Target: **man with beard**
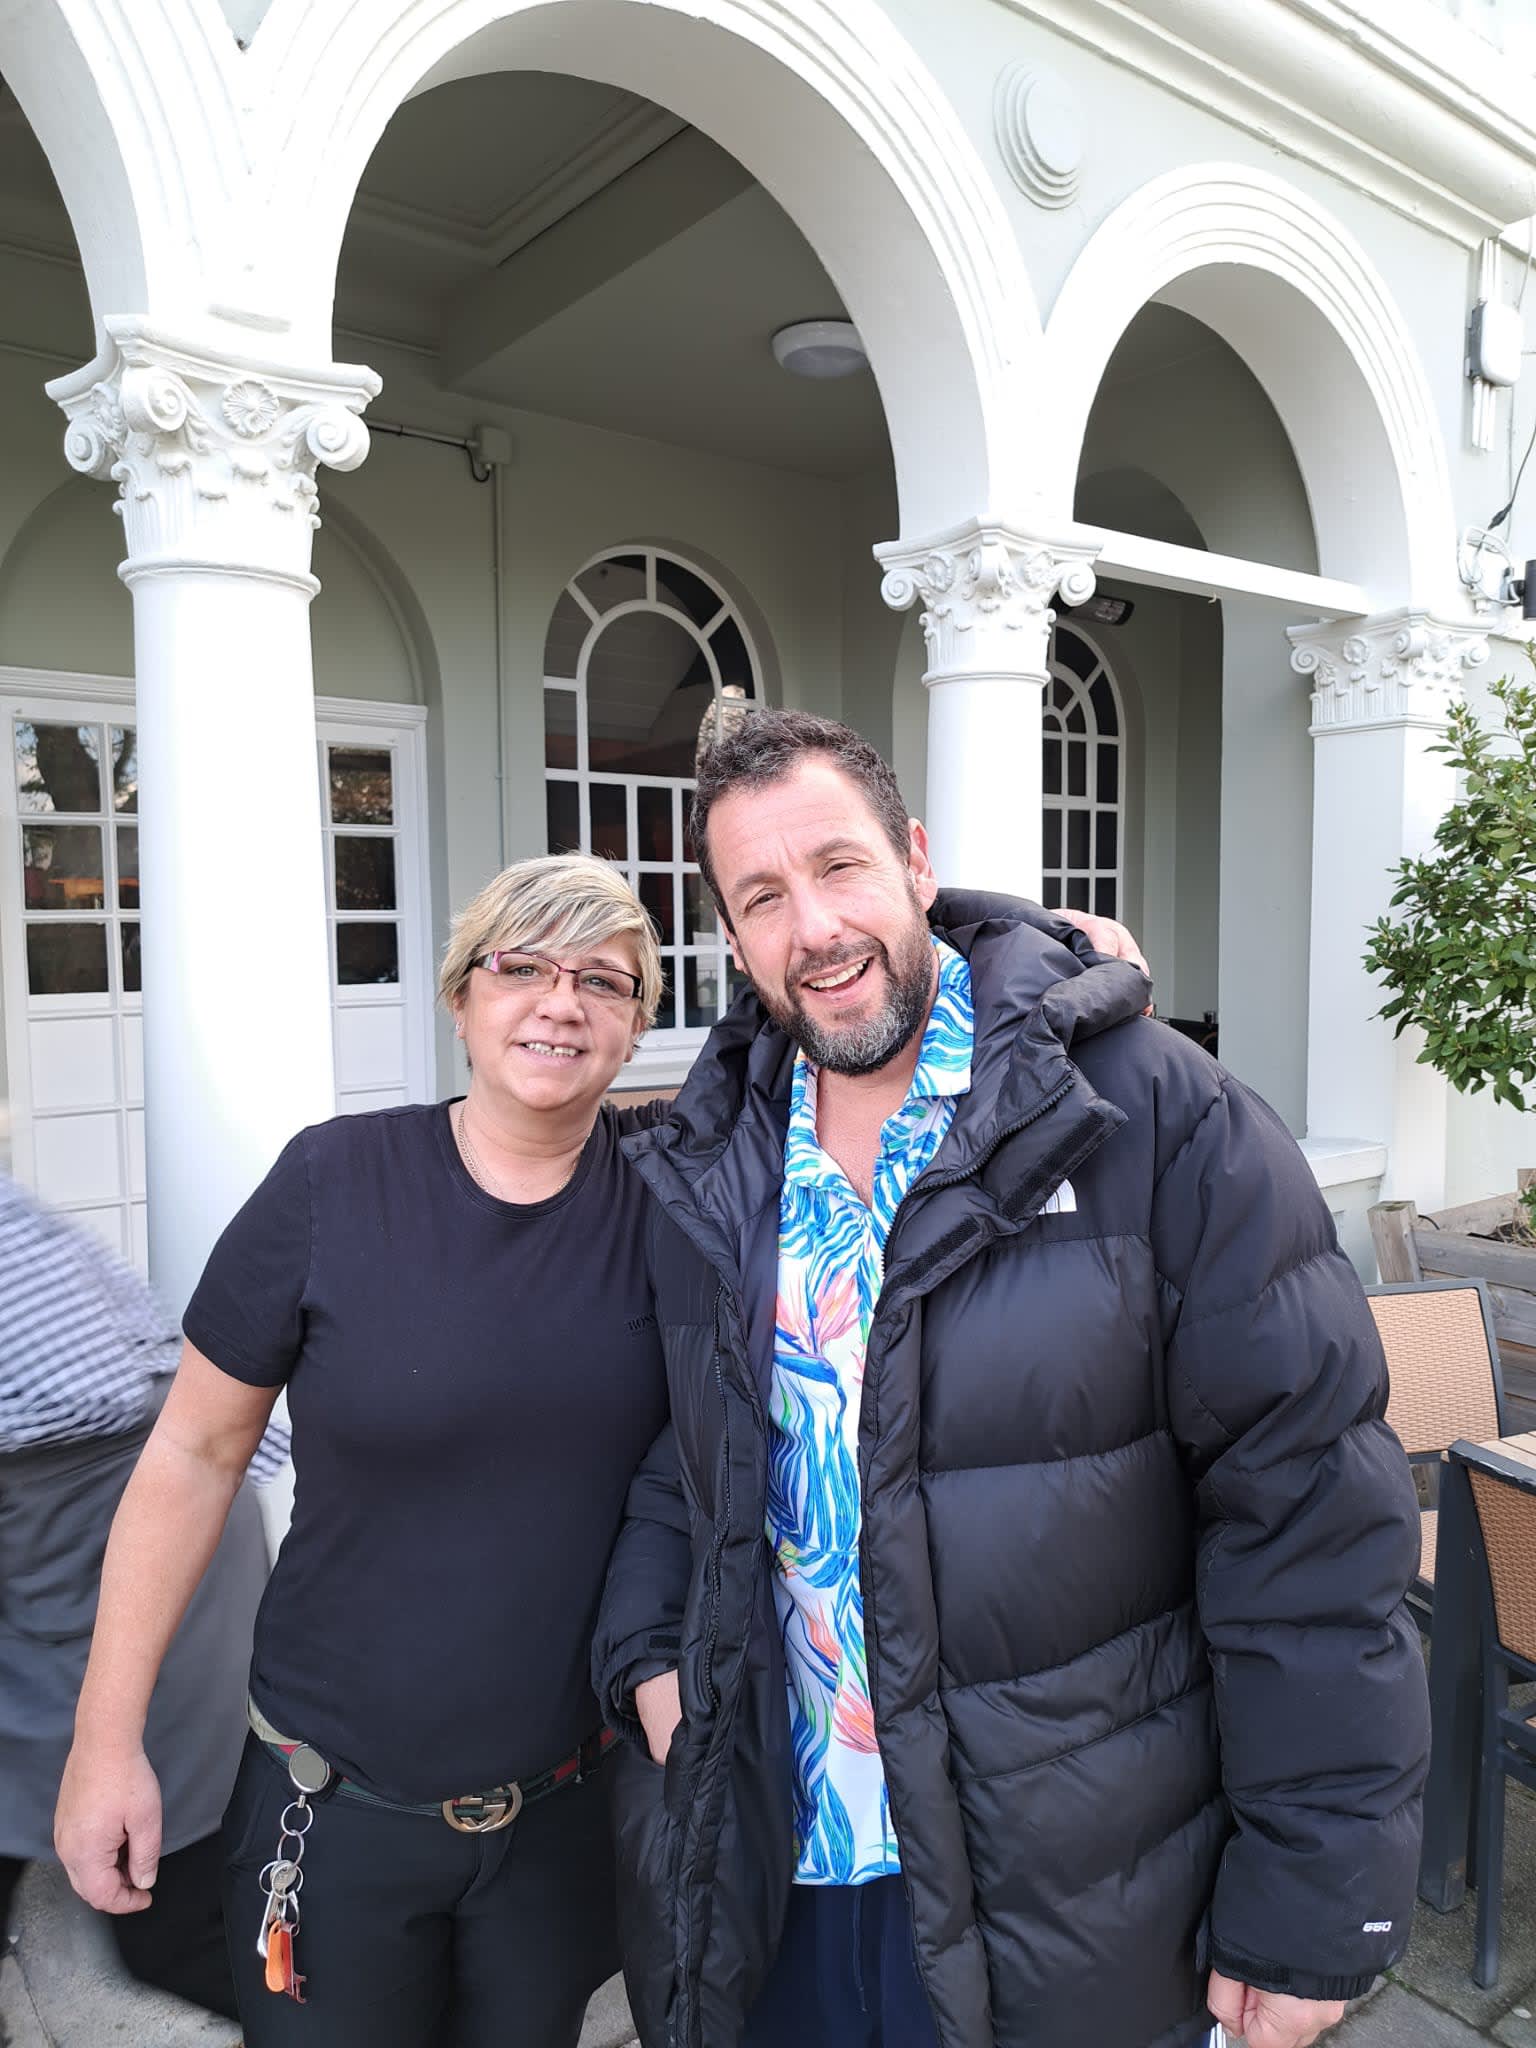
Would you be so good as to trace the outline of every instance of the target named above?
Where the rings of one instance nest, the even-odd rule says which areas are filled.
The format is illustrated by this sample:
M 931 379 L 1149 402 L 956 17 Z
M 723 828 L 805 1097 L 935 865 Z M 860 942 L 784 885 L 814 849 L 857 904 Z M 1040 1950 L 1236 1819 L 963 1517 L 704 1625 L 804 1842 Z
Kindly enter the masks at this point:
M 1007 898 L 941 890 L 888 767 L 855 733 L 800 712 L 758 713 L 702 760 L 691 829 L 750 995 L 718 1026 L 664 1125 L 629 1148 L 654 1195 L 650 1249 L 674 1424 L 634 1486 L 597 1633 L 597 1690 L 636 1741 L 616 1786 L 631 1998 L 646 2048 L 1184 2048 L 1220 2023 L 1256 2048 L 1306 2048 L 1404 1949 L 1411 1920 L 1428 1718 L 1422 1661 L 1401 1601 L 1418 1563 L 1418 1510 L 1405 1458 L 1384 1423 L 1386 1373 L 1365 1302 L 1305 1162 L 1274 1114 L 1189 1041 L 1142 1016 L 1147 982 L 1047 917 Z

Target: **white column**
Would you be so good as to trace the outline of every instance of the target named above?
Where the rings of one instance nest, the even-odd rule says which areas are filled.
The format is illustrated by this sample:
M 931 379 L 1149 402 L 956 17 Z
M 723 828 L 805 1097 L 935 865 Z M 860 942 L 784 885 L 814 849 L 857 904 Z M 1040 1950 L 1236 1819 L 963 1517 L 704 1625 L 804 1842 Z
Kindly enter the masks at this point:
M 1431 1069 L 1416 1062 L 1421 1040 L 1412 1031 L 1397 1039 L 1377 1014 L 1386 994 L 1362 964 L 1369 926 L 1390 906 L 1392 871 L 1400 859 L 1428 851 L 1436 824 L 1454 797 L 1454 773 L 1433 749 L 1443 734 L 1448 705 L 1460 692 L 1465 672 L 1488 659 L 1487 643 L 1474 623 L 1444 623 L 1406 609 L 1353 627 L 1291 629 L 1293 668 L 1313 681 L 1314 797 L 1308 1073 L 1308 1132 L 1317 1141 L 1357 1139 L 1389 1148 L 1383 1195 L 1414 1198 L 1423 1210 L 1440 1206 L 1445 1183 L 1447 1086 Z
M 977 523 L 919 544 L 898 543 L 876 549 L 885 571 L 883 596 L 897 610 L 920 600 L 928 653 L 929 718 L 926 823 L 940 882 L 1039 897 L 1041 881 L 1041 726 L 1054 597 L 1080 605 L 1093 594 L 1095 545 L 1038 538 L 996 523 Z
M 1218 996 L 1221 1059 L 1233 1072 L 1263 1095 L 1298 1136 L 1306 1129 L 1310 927 L 1307 888 L 1315 752 L 1300 721 L 1285 629 L 1296 613 L 1269 600 L 1231 595 L 1221 605 L 1222 677 L 1219 753 L 1219 951 Z
M 370 371 L 332 368 L 308 375 L 216 358 L 165 340 L 140 320 L 108 320 L 110 359 L 49 387 L 69 418 L 65 454 L 77 472 L 117 481 L 127 549 L 120 573 L 133 594 L 139 755 L 146 1137 L 151 1275 L 173 1307 L 185 1302 L 217 1233 L 297 1128 L 335 1112 L 309 616 L 317 464 L 355 468 L 369 444 L 358 414 L 378 387 Z

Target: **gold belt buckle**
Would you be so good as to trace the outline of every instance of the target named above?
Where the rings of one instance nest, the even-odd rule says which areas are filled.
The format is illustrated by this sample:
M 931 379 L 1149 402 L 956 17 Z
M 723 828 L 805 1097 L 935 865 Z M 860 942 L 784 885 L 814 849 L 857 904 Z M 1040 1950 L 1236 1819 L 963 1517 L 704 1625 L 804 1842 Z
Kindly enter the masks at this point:
M 518 1817 L 523 1805 L 523 1793 L 519 1784 L 514 1783 L 491 1794 L 465 1795 L 442 1802 L 441 1810 L 444 1820 L 456 1831 L 474 1835 L 490 1834 L 508 1826 Z

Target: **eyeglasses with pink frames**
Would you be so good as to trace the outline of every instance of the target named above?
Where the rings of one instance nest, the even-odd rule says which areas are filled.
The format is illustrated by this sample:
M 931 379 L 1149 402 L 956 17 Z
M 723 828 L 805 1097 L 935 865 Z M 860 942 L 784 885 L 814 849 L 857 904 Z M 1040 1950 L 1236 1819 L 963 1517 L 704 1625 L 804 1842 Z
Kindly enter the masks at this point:
M 498 948 L 479 957 L 473 964 L 489 971 L 503 989 L 546 992 L 557 989 L 561 975 L 570 975 L 576 995 L 606 1004 L 639 1000 L 642 988 L 640 977 L 608 965 L 566 965 L 536 953 Z

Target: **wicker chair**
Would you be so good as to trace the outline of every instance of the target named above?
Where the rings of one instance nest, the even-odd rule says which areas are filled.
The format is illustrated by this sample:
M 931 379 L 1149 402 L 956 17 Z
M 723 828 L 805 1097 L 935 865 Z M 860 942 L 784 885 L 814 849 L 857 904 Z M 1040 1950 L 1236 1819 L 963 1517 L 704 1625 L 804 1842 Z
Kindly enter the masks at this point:
M 1387 1418 L 1414 1466 L 1436 1470 L 1457 1438 L 1483 1442 L 1505 1435 L 1503 1390 L 1491 1303 L 1481 1280 L 1461 1279 L 1384 1285 L 1366 1290 L 1387 1360 L 1390 1384 Z M 1421 1516 L 1421 1571 L 1410 1593 L 1410 1605 L 1422 1632 L 1431 1628 L 1438 1519 L 1438 1489 L 1430 1481 L 1430 1499 Z
M 1458 1442 L 1451 1454 L 1467 1468 L 1486 1567 L 1483 1586 L 1482 1645 L 1483 1730 L 1475 1829 L 1476 1928 L 1473 1979 L 1481 1987 L 1492 1987 L 1498 1977 L 1506 1777 L 1536 1790 L 1536 1720 L 1510 1704 L 1510 1685 L 1536 1683 L 1536 1456 Z

